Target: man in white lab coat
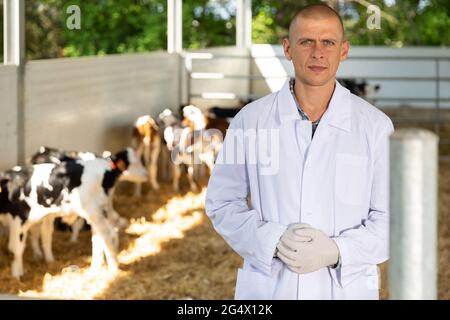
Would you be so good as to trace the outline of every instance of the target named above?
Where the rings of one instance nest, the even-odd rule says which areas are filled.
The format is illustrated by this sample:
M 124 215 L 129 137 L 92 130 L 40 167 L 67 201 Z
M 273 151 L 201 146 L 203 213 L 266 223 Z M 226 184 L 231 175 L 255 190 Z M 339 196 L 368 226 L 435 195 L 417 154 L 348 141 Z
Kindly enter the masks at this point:
M 388 148 L 389 136 L 394 130 L 391 120 L 383 113 L 362 99 L 352 94 L 335 80 L 339 63 L 347 58 L 349 43 L 345 40 L 342 21 L 335 11 L 324 5 L 312 5 L 301 10 L 292 21 L 288 38 L 283 41 L 285 55 L 293 64 L 296 77 L 287 81 L 281 90 L 264 97 L 244 107 L 232 121 L 208 185 L 205 209 L 216 230 L 237 253 L 244 258 L 243 268 L 238 271 L 235 299 L 378 299 L 379 278 L 377 265 L 388 259 L 389 207 L 389 163 Z

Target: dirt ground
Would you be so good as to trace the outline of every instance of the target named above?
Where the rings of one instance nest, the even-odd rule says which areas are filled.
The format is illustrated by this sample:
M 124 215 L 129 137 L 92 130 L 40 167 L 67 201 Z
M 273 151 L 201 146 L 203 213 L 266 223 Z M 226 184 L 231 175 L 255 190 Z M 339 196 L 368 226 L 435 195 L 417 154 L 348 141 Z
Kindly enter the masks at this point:
M 438 133 L 441 140 L 449 140 L 445 143 L 440 143 L 439 148 L 440 155 L 446 157 L 448 162 L 450 159 L 450 109 L 440 109 L 438 114 L 435 109 L 414 108 L 406 107 L 402 107 L 400 108 L 388 108 L 382 109 L 393 121 L 396 129 L 410 127 L 416 127 L 426 129 Z M 436 119 L 438 119 L 438 124 L 436 124 Z
M 28 297 L 44 297 L 70 299 L 229 299 L 233 297 L 236 270 L 242 263 L 240 257 L 235 254 L 214 231 L 203 210 L 205 187 L 198 193 L 187 192 L 176 195 L 168 184 L 162 184 L 161 190 L 157 192 L 145 189 L 145 195 L 138 200 L 132 196 L 133 186 L 124 182 L 116 192 L 114 202 L 116 210 L 130 221 L 129 227 L 120 234 L 120 250 L 119 259 L 122 269 L 116 274 L 110 274 L 105 267 L 97 277 L 91 276 L 88 272 L 91 254 L 90 231 L 81 231 L 79 241 L 74 244 L 69 242 L 70 232 L 55 231 L 53 245 L 56 262 L 46 266 L 45 262 L 34 261 L 30 245 L 28 245 L 24 257 L 25 274 L 20 281 L 11 277 L 10 264 L 12 257 L 8 252 L 6 237 L 0 237 L 0 293 L 17 294 Z M 201 184 L 206 186 L 206 180 Z
M 18 294 L 25 297 L 44 297 L 64 299 L 233 299 L 236 271 L 242 264 L 241 258 L 231 250 L 213 229 L 203 210 L 204 188 L 198 193 L 186 192 L 180 195 L 173 193 L 169 185 L 163 184 L 160 193 L 149 190 L 142 199 L 133 198 L 131 185 L 125 184 L 116 192 L 115 205 L 118 212 L 130 220 L 129 228 L 121 232 L 121 251 L 119 257 L 122 269 L 116 274 L 111 274 L 104 268 L 98 276 L 92 276 L 87 272 L 90 261 L 91 248 L 89 231 L 81 232 L 78 243 L 69 243 L 69 232 L 57 231 L 54 236 L 54 251 L 57 262 L 47 265 L 43 262 L 34 261 L 28 245 L 25 255 L 25 262 L 26 273 L 20 282 L 10 276 L 11 255 L 7 252 L 6 237 L 0 238 L 0 293 Z M 450 205 L 450 165 L 444 164 L 440 169 L 439 268 L 439 299 L 450 299 L 450 271 L 448 264 L 450 257 L 449 209 Z M 381 298 L 387 299 L 387 263 L 382 268 L 382 283 Z

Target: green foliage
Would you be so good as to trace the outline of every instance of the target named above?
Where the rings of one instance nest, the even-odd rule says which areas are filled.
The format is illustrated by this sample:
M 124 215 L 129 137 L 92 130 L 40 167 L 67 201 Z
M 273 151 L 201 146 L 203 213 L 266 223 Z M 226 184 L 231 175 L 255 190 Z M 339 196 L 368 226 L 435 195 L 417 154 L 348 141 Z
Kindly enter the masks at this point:
M 136 52 L 143 52 L 166 49 L 167 19 L 167 0 L 26 0 L 26 47 L 28 59 L 35 59 Z M 396 46 L 419 45 L 450 46 L 450 7 L 447 0 L 409 0 L 395 1 L 394 5 L 389 6 L 382 0 L 371 0 L 370 4 L 378 5 L 383 13 L 380 30 L 369 30 L 366 25 L 368 16 L 367 8 L 359 3 L 370 3 L 361 1 L 344 1 L 329 0 L 328 2 L 337 6 L 344 21 L 347 36 L 353 45 L 381 45 Z M 236 28 L 235 9 L 235 2 L 226 0 L 184 0 L 183 5 L 183 48 L 199 48 L 234 45 Z M 252 0 L 253 18 L 253 43 L 279 44 L 287 34 L 289 24 L 296 11 L 307 4 L 321 2 L 318 0 Z M 78 5 L 81 10 L 81 30 L 70 30 L 65 24 L 70 15 L 65 11 L 69 5 Z M 3 28 L 3 18 L 0 14 L 0 28 Z M 0 40 L 3 45 L 3 32 L 0 32 Z M 2 1 L 0 0 L 0 9 L 2 13 Z M 345 4 L 339 8 L 339 3 Z
M 216 6 L 212 6 L 209 0 L 192 0 L 190 1 L 183 1 L 183 47 L 195 49 L 200 48 L 235 45 L 235 39 L 236 25 L 235 13 L 228 8 L 229 1 L 215 1 Z M 225 14 L 225 18 L 220 15 L 218 8 Z
M 62 7 L 61 1 L 57 0 L 49 0 L 41 1 L 32 0 L 26 1 L 25 10 L 26 21 L 25 26 L 27 59 L 38 59 L 62 57 L 63 55 L 61 44 L 61 31 L 63 26 Z
M 166 38 L 166 1 L 160 0 L 108 0 L 96 1 L 76 0 L 62 1 L 65 20 L 71 15 L 66 12 L 68 5 L 78 5 L 81 10 L 81 30 L 69 29 L 64 24 L 61 33 L 63 52 L 65 56 L 96 55 L 135 52 L 143 52 L 161 49 L 165 48 Z
M 271 7 L 264 7 L 253 17 L 252 34 L 252 39 L 253 43 L 276 43 L 279 41 L 280 35 L 277 35 L 277 31 L 284 30 L 276 25 L 273 17 L 271 13 Z
M 434 1 L 436 6 L 431 6 L 427 7 L 421 15 L 416 17 L 420 39 L 420 43 L 430 45 L 450 45 L 450 4 L 446 1 L 441 1 L 443 5 L 438 5 L 438 1 Z
M 447 0 L 397 0 L 394 5 L 389 6 L 382 0 L 360 1 L 345 1 L 343 6 L 339 7 L 338 1 L 331 0 L 327 3 L 336 5 L 343 20 L 346 31 L 346 35 L 352 44 L 359 45 L 377 45 L 400 46 L 423 45 L 450 45 L 450 6 Z M 295 13 L 306 4 L 315 3 L 320 1 L 294 0 L 253 0 L 252 4 L 254 15 L 253 39 L 255 43 L 267 43 L 278 44 L 287 33 L 290 20 Z M 368 29 L 366 23 L 370 13 L 367 13 L 367 7 L 359 3 L 375 4 L 382 10 L 381 29 Z M 267 19 L 266 12 L 270 12 L 271 19 Z
M 89 55 L 98 55 L 135 52 L 145 52 L 155 50 L 165 50 L 167 46 L 167 0 L 32 0 L 26 2 L 27 46 L 27 59 L 36 59 L 65 56 L 69 57 Z M 229 12 L 228 1 L 216 1 L 213 7 L 208 0 L 194 0 L 192 1 L 183 1 L 183 47 L 188 48 L 200 48 L 214 46 L 226 46 L 235 44 L 235 16 Z M 66 25 L 66 21 L 72 15 L 66 12 L 69 5 L 78 5 L 81 10 L 81 29 L 70 30 Z M 217 6 L 225 13 L 225 18 L 218 13 Z
M 253 24 L 252 38 L 254 43 L 259 43 L 280 44 L 283 38 L 287 37 L 290 21 L 298 10 L 308 4 L 317 3 L 321 1 L 295 0 L 283 0 L 279 1 L 275 0 L 252 0 Z

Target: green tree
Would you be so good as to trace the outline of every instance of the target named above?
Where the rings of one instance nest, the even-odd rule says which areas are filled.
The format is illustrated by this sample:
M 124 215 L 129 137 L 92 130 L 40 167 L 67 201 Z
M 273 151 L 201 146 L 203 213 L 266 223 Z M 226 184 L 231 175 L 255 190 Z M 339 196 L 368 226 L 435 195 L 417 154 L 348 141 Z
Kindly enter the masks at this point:
M 82 0 L 32 0 L 26 2 L 27 59 L 36 59 L 67 56 L 97 55 L 132 52 L 143 52 L 166 49 L 167 45 L 167 0 L 100 0 L 96 1 Z M 207 0 L 183 1 L 183 47 L 188 48 L 197 48 L 232 45 L 235 43 L 235 14 L 230 10 L 229 1 L 224 0 L 211 2 Z M 66 11 L 69 5 L 78 5 L 81 10 L 81 29 L 70 30 L 66 25 L 66 20 L 69 16 Z
M 280 44 L 283 38 L 287 36 L 290 22 L 296 12 L 306 5 L 314 3 L 320 3 L 320 1 L 296 0 L 283 0 L 279 1 L 271 0 L 253 0 L 252 3 L 253 23 L 252 30 L 252 37 L 253 43 L 259 43 Z
M 63 28 L 62 2 L 58 0 L 50 0 L 40 1 L 32 0 L 30 1 L 25 1 L 25 21 L 26 55 L 28 60 L 37 59 L 41 59 L 63 57 L 63 50 L 61 40 L 61 32 Z
M 363 1 L 365 0 L 344 1 L 342 6 L 339 1 L 330 0 L 326 2 L 338 10 L 344 22 L 346 33 L 352 44 L 363 45 L 411 46 L 416 45 L 450 45 L 450 7 L 447 0 L 410 0 L 394 1 L 393 5 L 387 5 L 385 1 L 379 0 Z M 315 3 L 320 1 L 272 0 L 252 0 L 254 16 L 253 39 L 255 43 L 280 43 L 283 37 L 287 34 L 289 22 L 294 14 L 306 4 Z M 368 17 L 367 8 L 369 4 L 377 5 L 382 11 L 380 29 L 368 29 L 366 23 Z
M 98 55 L 133 52 L 143 52 L 166 49 L 167 21 L 167 0 L 26 0 L 26 50 L 28 59 L 54 58 L 68 56 Z M 347 35 L 353 45 L 379 45 L 396 46 L 417 45 L 450 46 L 450 7 L 447 0 L 410 0 L 394 1 L 392 5 L 387 5 L 384 0 L 359 0 L 347 1 L 327 0 L 329 4 L 338 9 L 343 19 Z M 231 0 L 184 0 L 183 5 L 183 48 L 199 48 L 234 45 L 236 28 L 235 3 Z M 252 0 L 253 18 L 253 43 L 279 44 L 288 32 L 288 26 L 295 12 L 305 5 L 320 2 L 319 0 Z M 375 4 L 382 10 L 381 29 L 367 29 L 366 22 L 368 17 L 367 4 Z M 71 30 L 65 25 L 69 14 L 65 11 L 69 5 L 78 5 L 81 10 L 81 30 Z M 0 24 L 3 28 L 3 18 L 0 14 Z M 3 44 L 3 32 L 0 32 L 0 40 Z M 2 1 L 0 0 L 0 9 L 2 13 Z
M 143 52 L 165 48 L 166 38 L 166 1 L 162 0 L 106 0 L 98 1 L 74 0 L 65 0 L 63 5 L 64 13 L 69 5 L 78 5 L 81 10 L 81 30 L 71 30 L 65 26 L 62 30 L 62 42 L 64 56 L 96 55 L 133 52 Z M 64 14 L 67 19 L 69 14 Z
M 235 45 L 236 22 L 235 13 L 230 5 L 230 1 L 221 0 L 212 2 L 208 0 L 183 1 L 183 47 L 193 49 L 200 48 Z
M 429 5 L 422 10 L 421 14 L 415 17 L 420 41 L 421 44 L 428 45 L 433 45 L 437 46 L 440 45 L 450 46 L 450 5 L 447 0 L 432 0 Z

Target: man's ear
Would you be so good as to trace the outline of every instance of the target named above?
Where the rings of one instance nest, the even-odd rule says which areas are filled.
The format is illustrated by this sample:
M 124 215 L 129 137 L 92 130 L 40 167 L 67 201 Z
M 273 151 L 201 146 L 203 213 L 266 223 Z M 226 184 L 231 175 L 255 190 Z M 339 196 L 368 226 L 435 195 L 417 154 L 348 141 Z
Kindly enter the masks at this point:
M 285 57 L 290 61 L 292 60 L 292 57 L 290 53 L 290 43 L 288 38 L 284 38 L 282 43 Z
M 344 39 L 341 48 L 341 54 L 340 61 L 343 61 L 347 59 L 350 45 L 349 42 L 349 41 Z

